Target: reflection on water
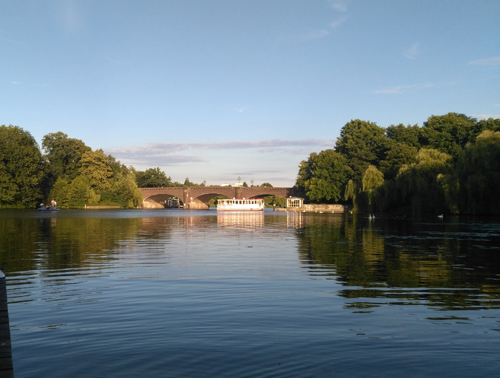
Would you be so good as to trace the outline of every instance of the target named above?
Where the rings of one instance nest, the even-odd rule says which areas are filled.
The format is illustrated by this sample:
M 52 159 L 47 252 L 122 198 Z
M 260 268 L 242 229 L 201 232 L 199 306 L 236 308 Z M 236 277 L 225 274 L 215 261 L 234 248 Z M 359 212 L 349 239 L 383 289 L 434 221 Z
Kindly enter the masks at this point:
M 214 211 L 63 211 L 52 214 L 22 211 L 0 211 L 0 264 L 7 272 L 13 356 L 16 377 L 115 376 L 125 377 L 284 376 L 384 376 L 394 374 L 409 376 L 482 376 L 495 374 L 500 367 L 492 351 L 500 348 L 500 229 L 498 219 L 379 217 L 375 219 L 354 215 L 271 212 L 257 213 L 218 213 Z
M 221 212 L 217 213 L 217 225 L 220 227 L 232 227 L 245 229 L 251 229 L 262 228 L 264 225 L 264 212 L 256 212 L 232 211 L 230 212 Z
M 339 295 L 352 299 L 363 299 L 362 303 L 354 300 L 348 307 L 364 309 L 389 304 L 425 304 L 442 309 L 467 309 L 500 308 L 500 243 L 498 223 L 481 223 L 461 222 L 457 216 L 445 224 L 427 220 L 410 220 L 403 218 L 382 218 L 374 222 L 363 218 L 323 217 L 313 220 L 309 218 L 303 232 L 298 233 L 301 260 L 306 264 L 312 275 L 330 276 L 347 288 L 340 290 Z M 377 299 L 371 304 L 366 298 Z

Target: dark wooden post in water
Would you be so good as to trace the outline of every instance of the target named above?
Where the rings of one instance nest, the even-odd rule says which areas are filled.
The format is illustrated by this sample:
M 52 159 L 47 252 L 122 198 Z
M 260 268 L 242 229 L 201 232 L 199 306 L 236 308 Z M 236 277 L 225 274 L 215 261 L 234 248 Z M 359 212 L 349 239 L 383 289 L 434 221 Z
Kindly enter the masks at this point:
M 11 349 L 10 327 L 9 320 L 7 302 L 7 297 L 6 280 L 4 272 L 0 269 L 0 377 L 5 378 L 10 378 L 14 377 Z

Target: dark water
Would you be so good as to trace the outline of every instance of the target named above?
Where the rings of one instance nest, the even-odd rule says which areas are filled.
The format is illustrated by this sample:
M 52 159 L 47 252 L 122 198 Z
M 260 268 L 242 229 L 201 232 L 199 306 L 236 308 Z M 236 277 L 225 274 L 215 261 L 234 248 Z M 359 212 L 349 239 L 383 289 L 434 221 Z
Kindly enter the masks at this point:
M 172 211 L 64 211 L 49 214 L 30 211 L 0 211 L 0 265 L 6 269 L 14 369 L 15 377 L 386 377 L 500 377 L 500 219 L 444 217 L 403 218 L 379 217 L 372 220 L 362 216 L 302 213 L 218 214 L 214 211 Z

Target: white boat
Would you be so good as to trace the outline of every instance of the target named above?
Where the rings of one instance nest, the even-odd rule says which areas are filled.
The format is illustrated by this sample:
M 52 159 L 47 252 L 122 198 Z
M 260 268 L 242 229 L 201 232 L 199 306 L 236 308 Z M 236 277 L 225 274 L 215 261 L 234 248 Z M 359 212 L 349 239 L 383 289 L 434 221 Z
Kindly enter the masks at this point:
M 234 199 L 219 199 L 217 202 L 217 211 L 263 211 L 265 207 L 264 200 L 259 198 L 255 199 L 238 199 L 232 198 Z

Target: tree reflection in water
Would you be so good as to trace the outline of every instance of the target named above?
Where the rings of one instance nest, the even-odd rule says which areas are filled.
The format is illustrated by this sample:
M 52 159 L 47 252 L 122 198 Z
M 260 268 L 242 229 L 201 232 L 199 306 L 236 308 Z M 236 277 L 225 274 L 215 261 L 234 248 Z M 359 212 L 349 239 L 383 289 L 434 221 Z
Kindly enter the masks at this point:
M 445 222 L 431 218 L 409 219 L 402 217 L 386 217 L 373 220 L 362 216 L 311 214 L 304 214 L 304 228 L 298 233 L 300 258 L 312 275 L 328 275 L 345 287 L 337 294 L 354 300 L 345 307 L 362 312 L 386 304 L 424 304 L 445 310 L 500 308 L 500 243 L 498 223 L 463 220 L 457 217 Z

